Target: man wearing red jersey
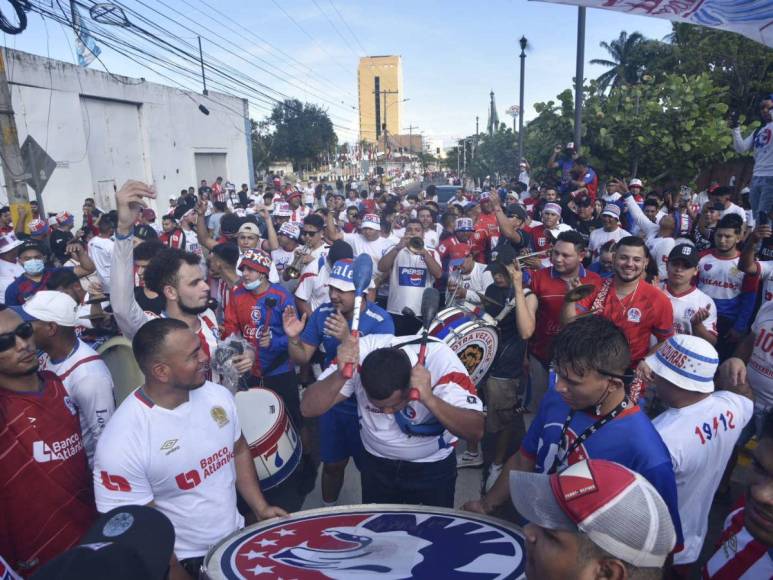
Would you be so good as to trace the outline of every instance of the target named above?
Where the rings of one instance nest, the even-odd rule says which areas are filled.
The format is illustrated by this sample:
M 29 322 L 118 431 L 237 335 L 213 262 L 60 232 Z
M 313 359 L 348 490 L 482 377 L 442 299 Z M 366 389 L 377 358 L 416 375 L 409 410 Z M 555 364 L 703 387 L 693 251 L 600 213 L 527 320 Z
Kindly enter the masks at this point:
M 537 300 L 537 304 L 531 303 L 532 314 L 539 322 L 529 343 L 529 362 L 532 393 L 530 408 L 536 411 L 547 388 L 549 367 L 552 360 L 552 345 L 555 337 L 561 329 L 561 315 L 566 293 L 576 280 L 580 284 L 591 284 L 597 287 L 601 287 L 602 279 L 596 274 L 586 270 L 582 265 L 586 250 L 584 238 L 576 231 L 568 231 L 560 234 L 551 252 L 550 261 L 552 266 L 533 272 L 529 285 Z
M 496 246 L 500 235 L 495 209 L 498 204 L 495 204 L 493 198 L 496 197 L 498 202 L 498 195 L 495 191 L 491 193 L 487 192 L 480 193 L 480 208 L 481 212 L 478 216 L 475 222 L 475 233 L 477 238 L 480 239 L 484 252 L 487 250 Z
M 595 292 L 579 302 L 566 302 L 563 311 L 564 322 L 571 322 L 580 314 L 596 311 L 612 321 L 626 334 L 631 350 L 632 368 L 636 368 L 639 377 L 649 382 L 653 379 L 649 368 L 643 360 L 650 352 L 655 352 L 662 342 L 674 334 L 673 321 L 673 308 L 667 296 L 658 288 L 647 283 L 644 279 L 645 270 L 649 261 L 649 254 L 643 239 L 629 235 L 618 242 L 614 256 L 614 277 L 607 279 Z M 651 350 L 649 347 L 651 335 L 656 337 L 657 343 Z M 632 392 L 634 400 L 640 393 Z
M 0 552 L 14 570 L 25 575 L 30 574 L 42 564 L 76 544 L 89 527 L 96 515 L 89 470 L 81 436 L 77 407 L 55 374 L 39 371 L 31 323 L 24 323 L 16 313 L 4 307 L 0 312 L 0 414 L 2 425 L 0 432 L 0 510 L 3 523 L 0 527 Z

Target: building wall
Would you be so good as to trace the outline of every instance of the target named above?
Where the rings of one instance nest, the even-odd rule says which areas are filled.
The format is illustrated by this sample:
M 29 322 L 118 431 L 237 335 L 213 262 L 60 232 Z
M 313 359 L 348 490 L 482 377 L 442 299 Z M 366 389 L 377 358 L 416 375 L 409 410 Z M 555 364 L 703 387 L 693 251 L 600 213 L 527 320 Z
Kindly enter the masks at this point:
M 386 96 L 386 121 L 388 134 L 400 134 L 402 105 L 401 100 L 405 98 L 403 93 L 401 57 L 397 56 L 362 57 L 359 62 L 358 77 L 360 139 L 375 143 L 376 139 L 377 116 L 374 91 L 375 87 L 375 78 L 379 77 L 380 91 L 397 91 L 397 94 L 380 95 L 380 123 L 384 123 L 384 106 Z
M 47 213 L 66 210 L 80 216 L 84 197 L 96 197 L 99 207 L 112 208 L 114 187 L 119 187 L 128 179 L 138 179 L 154 184 L 157 190 L 156 210 L 168 207 L 168 198 L 177 196 L 181 189 L 196 184 L 201 177 L 213 182 L 217 175 L 197 175 L 196 155 L 218 154 L 218 160 L 225 156 L 225 178 L 239 184 L 253 181 L 250 158 L 247 102 L 242 99 L 212 92 L 205 96 L 137 79 L 117 76 L 22 52 L 3 49 L 20 144 L 30 134 L 58 164 L 41 196 Z M 208 117 L 198 110 L 199 103 L 210 109 Z M 3 192 L 0 201 L 8 200 L 3 179 Z M 29 188 L 30 198 L 34 198 L 34 191 Z

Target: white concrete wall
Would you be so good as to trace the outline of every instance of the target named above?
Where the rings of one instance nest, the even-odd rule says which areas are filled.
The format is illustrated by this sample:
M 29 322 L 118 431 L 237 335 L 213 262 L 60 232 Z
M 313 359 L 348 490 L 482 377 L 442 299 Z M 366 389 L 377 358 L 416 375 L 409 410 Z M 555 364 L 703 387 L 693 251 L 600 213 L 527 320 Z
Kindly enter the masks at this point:
M 248 147 L 249 138 L 246 121 L 247 103 L 242 99 L 212 92 L 206 97 L 174 88 L 125 77 L 112 76 L 103 72 L 4 48 L 20 145 L 29 134 L 59 163 L 42 193 L 46 212 L 67 210 L 80 217 L 83 198 L 91 196 L 96 197 L 99 189 L 112 188 L 111 179 L 119 186 L 130 177 L 155 183 L 158 192 L 157 209 L 168 208 L 168 198 L 179 194 L 181 189 L 198 184 L 194 158 L 195 153 L 226 153 L 227 174 L 222 176 L 238 184 L 252 181 Z M 208 117 L 198 110 L 198 104 L 202 104 L 211 111 Z M 218 176 L 203 176 L 211 182 Z M 2 198 L 7 199 L 4 183 Z M 35 193 L 29 187 L 30 199 Z

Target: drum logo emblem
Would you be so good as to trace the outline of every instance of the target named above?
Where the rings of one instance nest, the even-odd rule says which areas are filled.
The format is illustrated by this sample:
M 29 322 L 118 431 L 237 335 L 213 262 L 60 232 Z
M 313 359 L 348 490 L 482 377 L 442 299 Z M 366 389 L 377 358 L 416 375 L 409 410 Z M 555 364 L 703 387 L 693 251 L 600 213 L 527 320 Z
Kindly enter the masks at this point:
M 217 424 L 221 428 L 228 424 L 229 422 L 228 416 L 223 408 L 219 406 L 213 406 L 210 413 L 212 418 Z
M 484 352 L 482 347 L 477 344 L 471 344 L 458 353 L 458 357 L 467 369 L 468 373 L 472 373 L 482 360 Z

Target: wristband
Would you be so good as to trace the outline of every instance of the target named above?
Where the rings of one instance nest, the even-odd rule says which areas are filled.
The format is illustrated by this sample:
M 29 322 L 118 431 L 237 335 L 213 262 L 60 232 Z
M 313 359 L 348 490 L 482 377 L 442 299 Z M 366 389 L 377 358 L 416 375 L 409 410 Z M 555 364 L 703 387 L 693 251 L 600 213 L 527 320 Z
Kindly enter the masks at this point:
M 135 229 L 133 225 L 128 234 L 123 235 L 116 232 L 115 235 L 115 239 L 118 240 L 126 240 L 133 237 Z

